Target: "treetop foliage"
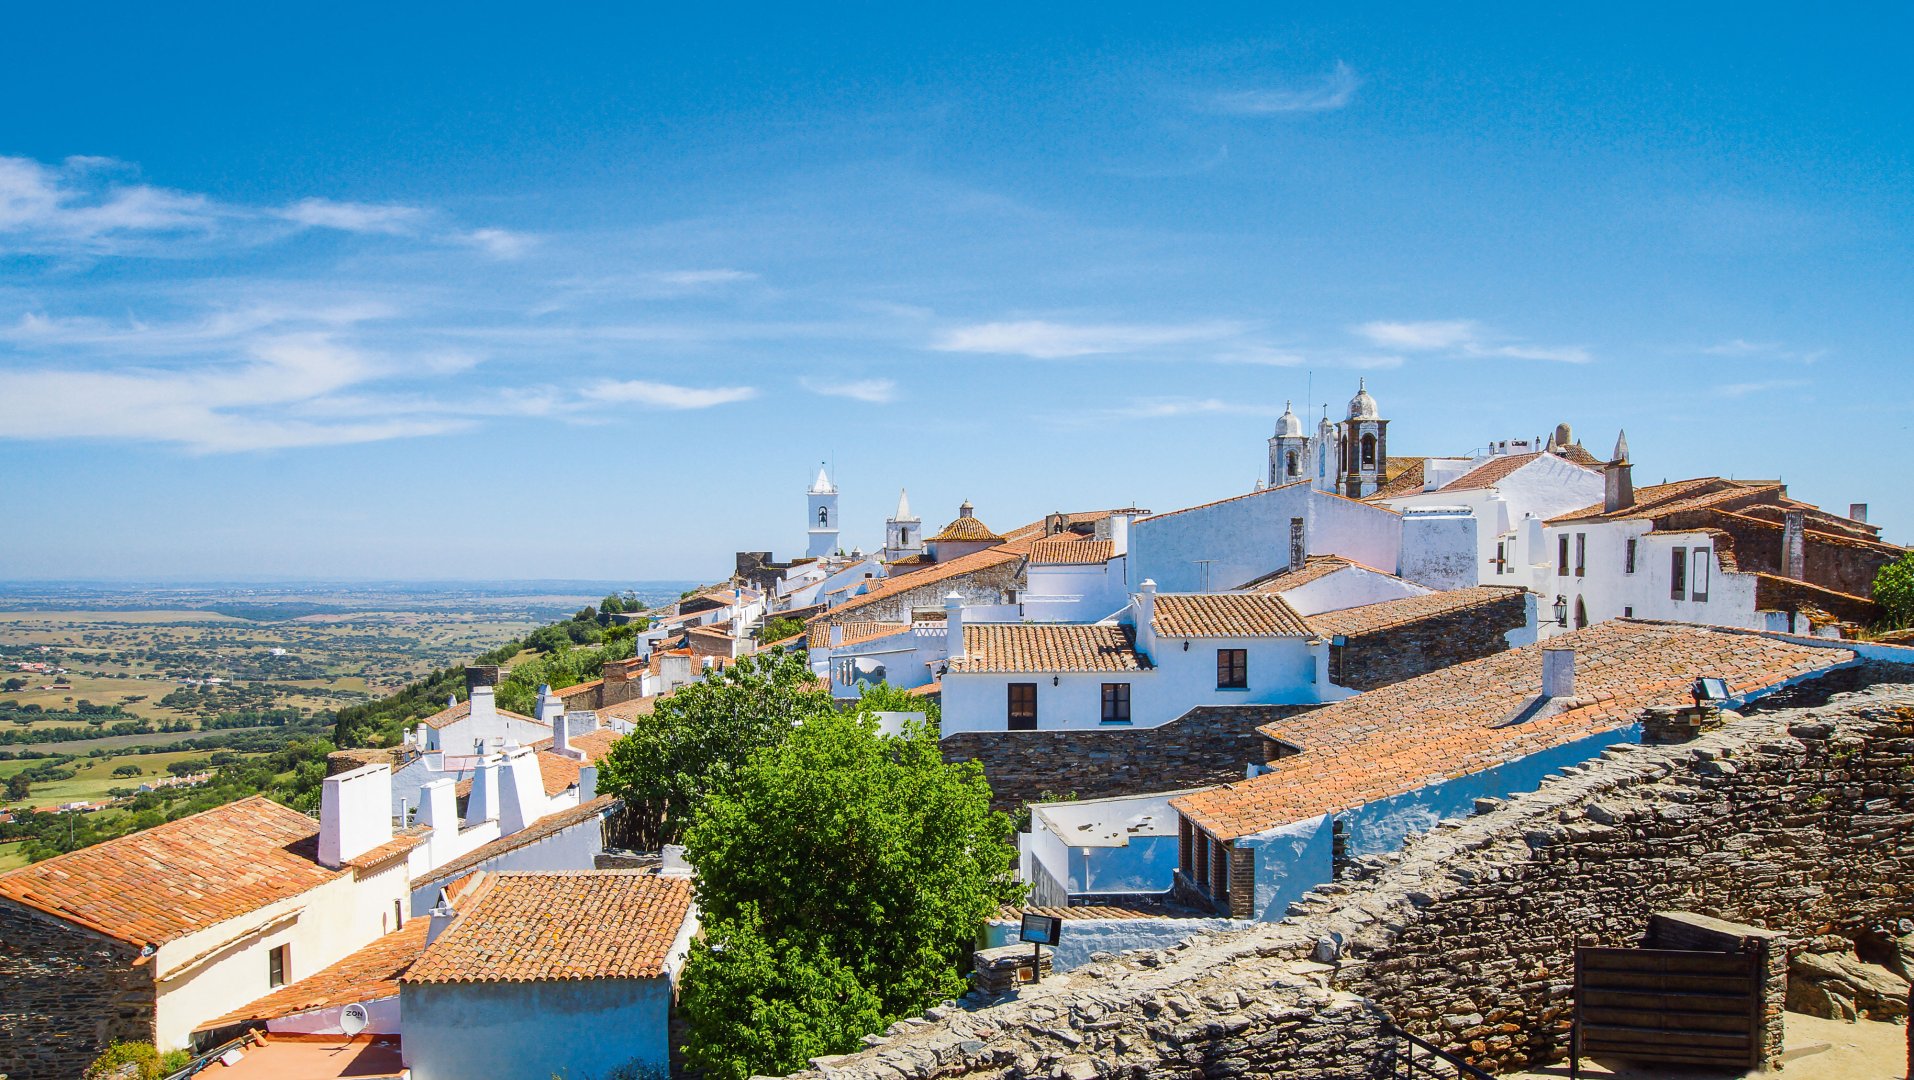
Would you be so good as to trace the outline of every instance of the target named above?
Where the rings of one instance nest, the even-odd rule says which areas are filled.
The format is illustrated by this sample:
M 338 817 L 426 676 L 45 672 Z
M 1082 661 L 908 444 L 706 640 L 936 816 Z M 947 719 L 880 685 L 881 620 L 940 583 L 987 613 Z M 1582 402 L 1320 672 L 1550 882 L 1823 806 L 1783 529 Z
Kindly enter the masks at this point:
M 1872 590 L 1874 600 L 1886 610 L 1888 621 L 1892 628 L 1904 628 L 1914 624 L 1914 552 L 1910 552 L 1899 559 L 1882 567 L 1877 573 Z

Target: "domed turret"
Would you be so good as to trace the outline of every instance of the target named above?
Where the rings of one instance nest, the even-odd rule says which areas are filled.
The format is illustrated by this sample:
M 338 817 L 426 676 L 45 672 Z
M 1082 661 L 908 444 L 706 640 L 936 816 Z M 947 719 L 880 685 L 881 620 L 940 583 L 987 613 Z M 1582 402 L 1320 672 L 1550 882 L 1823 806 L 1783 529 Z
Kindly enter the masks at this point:
M 1303 437 L 1303 427 L 1299 418 L 1292 412 L 1291 402 L 1286 401 L 1284 413 L 1280 416 L 1276 422 L 1274 437 L 1280 438 Z
M 1366 379 L 1359 379 L 1359 391 L 1350 401 L 1347 416 L 1348 420 L 1379 420 L 1379 410 L 1376 402 L 1366 391 Z

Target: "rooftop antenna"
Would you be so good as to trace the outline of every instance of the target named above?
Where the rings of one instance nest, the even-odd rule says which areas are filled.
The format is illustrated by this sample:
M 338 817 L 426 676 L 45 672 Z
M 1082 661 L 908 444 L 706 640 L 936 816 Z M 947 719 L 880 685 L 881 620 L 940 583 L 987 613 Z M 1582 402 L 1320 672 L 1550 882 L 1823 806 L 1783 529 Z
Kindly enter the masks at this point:
M 1314 411 L 1313 392 L 1313 369 L 1306 371 L 1306 411 Z

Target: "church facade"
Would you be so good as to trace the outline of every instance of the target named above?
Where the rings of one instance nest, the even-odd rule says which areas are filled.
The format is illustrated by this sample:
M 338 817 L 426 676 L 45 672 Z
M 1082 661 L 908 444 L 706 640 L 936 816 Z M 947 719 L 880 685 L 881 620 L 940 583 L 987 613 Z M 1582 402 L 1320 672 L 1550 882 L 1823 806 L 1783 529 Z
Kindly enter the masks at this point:
M 1366 379 L 1359 381 L 1358 393 L 1349 401 L 1344 420 L 1335 424 L 1325 413 L 1313 436 L 1305 433 L 1301 419 L 1295 415 L 1288 402 L 1268 443 L 1268 469 L 1265 484 L 1274 487 L 1307 479 L 1318 490 L 1357 499 L 1374 494 L 1384 482 L 1387 464 L 1387 420 L 1382 418 L 1375 399 L 1366 392 Z

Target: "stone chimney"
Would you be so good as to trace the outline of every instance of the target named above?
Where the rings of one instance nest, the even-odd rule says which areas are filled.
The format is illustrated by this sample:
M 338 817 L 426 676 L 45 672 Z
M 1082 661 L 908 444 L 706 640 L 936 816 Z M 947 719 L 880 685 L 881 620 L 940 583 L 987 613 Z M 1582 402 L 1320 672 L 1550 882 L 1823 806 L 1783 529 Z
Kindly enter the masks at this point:
M 1797 580 L 1805 580 L 1805 513 L 1797 508 L 1784 511 L 1782 539 L 1781 572 L 1784 576 Z
M 1571 648 L 1548 648 L 1543 650 L 1542 697 L 1551 699 L 1573 697 L 1575 689 L 1575 651 Z
M 322 790 L 319 845 L 319 862 L 334 869 L 392 840 L 392 788 L 390 767 L 384 764 L 373 764 L 325 778 Z
M 946 643 L 947 659 L 952 661 L 961 659 L 966 655 L 963 624 L 963 597 L 954 590 L 944 598 L 946 621 Z
M 1848 514 L 1849 519 L 1863 524 L 1867 523 L 1868 503 L 1850 503 Z
M 498 665 L 475 665 L 465 667 L 465 679 L 468 692 L 479 686 L 495 686 L 499 681 L 502 672 Z
M 1632 480 L 1632 465 L 1629 460 L 1625 431 L 1619 434 L 1612 459 L 1604 467 L 1605 492 L 1604 503 L 1604 513 L 1611 513 L 1626 509 L 1635 504 L 1635 496 Z
M 1140 586 L 1140 592 L 1134 597 L 1135 625 L 1135 643 L 1137 650 L 1154 664 L 1157 644 L 1153 623 L 1154 609 L 1157 592 L 1157 583 L 1152 579 L 1145 579 Z

